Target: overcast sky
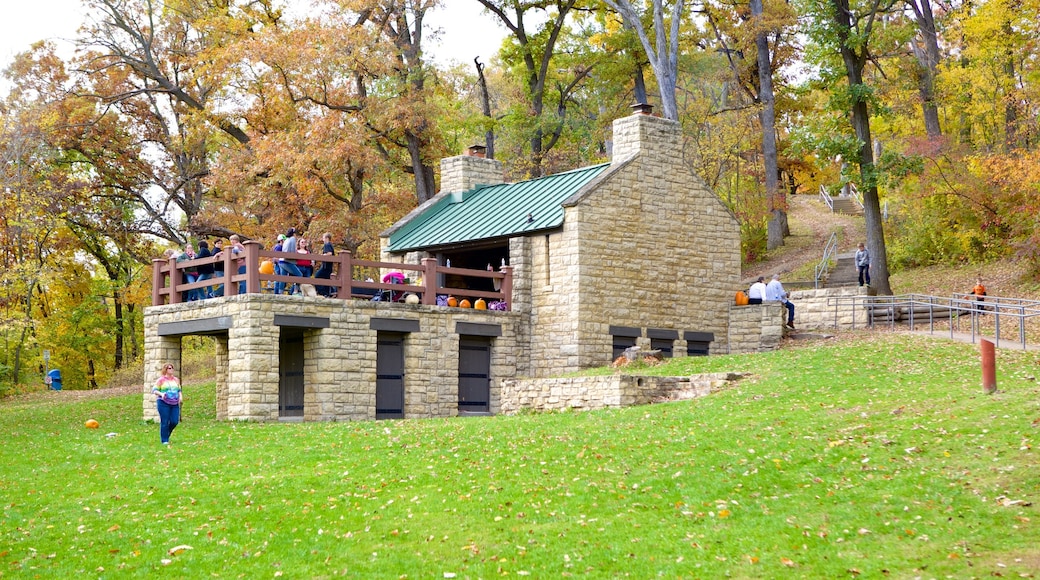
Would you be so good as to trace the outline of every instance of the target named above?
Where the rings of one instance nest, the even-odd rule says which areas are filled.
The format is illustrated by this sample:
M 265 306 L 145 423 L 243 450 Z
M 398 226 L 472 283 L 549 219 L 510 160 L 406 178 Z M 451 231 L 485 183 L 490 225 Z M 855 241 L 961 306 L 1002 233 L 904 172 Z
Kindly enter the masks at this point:
M 60 39 L 71 39 L 84 18 L 84 11 L 79 0 L 0 0 L 0 68 L 6 69 L 16 54 L 28 49 L 33 42 L 43 39 L 52 39 L 65 51 L 71 55 L 71 44 Z M 448 7 L 428 14 L 426 21 L 430 27 L 444 29 L 437 42 L 431 45 L 427 36 L 423 41 L 425 52 L 442 62 L 457 61 L 470 64 L 475 56 L 480 56 L 482 62 L 487 63 L 498 48 L 506 31 L 489 16 L 482 15 L 482 9 L 476 0 L 447 0 Z

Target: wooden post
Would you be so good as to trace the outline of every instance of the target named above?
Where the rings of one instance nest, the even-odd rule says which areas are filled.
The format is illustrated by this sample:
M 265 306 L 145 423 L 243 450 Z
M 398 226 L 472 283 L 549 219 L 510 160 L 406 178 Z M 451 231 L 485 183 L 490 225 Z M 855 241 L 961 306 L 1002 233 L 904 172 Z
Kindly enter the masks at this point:
M 165 276 L 162 270 L 162 268 L 166 261 L 160 258 L 152 259 L 153 269 L 152 300 L 152 305 L 155 306 L 162 305 L 163 301 L 161 291 L 165 286 Z
M 339 261 L 338 275 L 336 286 L 337 296 L 342 299 L 347 300 L 351 299 L 353 274 L 352 269 L 352 252 L 345 251 L 338 255 Z
M 502 266 L 501 271 L 506 275 L 502 282 L 501 290 L 502 294 L 502 298 L 507 304 L 507 309 L 511 311 L 513 310 L 513 299 L 512 295 L 513 279 L 512 281 L 514 268 L 511 266 Z
M 169 283 L 170 292 L 168 304 L 182 303 L 181 294 L 178 290 L 178 286 L 181 282 L 182 275 L 177 265 L 176 256 L 172 256 L 169 260 Z
M 224 290 L 223 296 L 231 296 L 237 294 L 237 283 L 232 283 L 232 276 L 237 273 L 237 265 L 233 259 L 232 246 L 229 244 L 227 248 L 222 249 L 222 256 L 224 263 L 224 276 L 223 280 Z
M 261 292 L 259 274 L 259 252 L 261 247 L 260 243 L 254 240 L 250 240 L 243 243 L 245 248 L 246 270 L 246 293 L 257 293 Z
M 438 285 L 437 280 L 436 268 L 438 264 L 437 259 L 431 257 L 421 259 L 423 282 L 424 288 L 422 300 L 422 304 L 427 305 L 436 305 L 436 290 Z
M 994 343 L 986 339 L 980 339 L 980 346 L 982 373 L 983 391 L 986 394 L 993 394 L 997 389 L 995 374 L 995 347 Z

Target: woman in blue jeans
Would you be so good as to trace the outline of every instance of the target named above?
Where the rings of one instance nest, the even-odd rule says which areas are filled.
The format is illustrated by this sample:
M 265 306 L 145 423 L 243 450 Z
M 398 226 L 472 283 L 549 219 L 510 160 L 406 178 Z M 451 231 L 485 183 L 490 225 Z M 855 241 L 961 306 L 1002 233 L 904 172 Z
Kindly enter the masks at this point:
M 182 399 L 181 386 L 178 379 L 174 376 L 174 368 L 172 364 L 167 363 L 164 367 L 162 376 L 158 379 L 151 392 L 157 397 L 157 408 L 160 419 L 160 433 L 161 443 L 165 445 L 169 444 L 170 436 L 180 421 L 180 415 Z

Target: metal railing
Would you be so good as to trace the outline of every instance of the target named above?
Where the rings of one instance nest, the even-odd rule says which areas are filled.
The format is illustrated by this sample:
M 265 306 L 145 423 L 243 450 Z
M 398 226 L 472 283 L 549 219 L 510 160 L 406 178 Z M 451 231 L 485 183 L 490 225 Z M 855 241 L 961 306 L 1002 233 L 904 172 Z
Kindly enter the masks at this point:
M 814 270 L 814 288 L 819 289 L 821 280 L 828 273 L 831 258 L 836 254 L 837 248 L 837 232 L 833 232 L 828 241 L 825 247 L 821 261 L 817 264 Z
M 851 182 L 847 184 L 847 192 L 848 196 L 856 203 L 861 210 L 865 210 L 862 195 L 855 184 Z
M 819 188 L 819 193 L 821 198 L 827 205 L 833 213 L 833 198 L 828 192 L 825 186 L 821 184 Z
M 1040 301 L 1006 297 L 988 296 L 982 301 L 960 295 L 946 297 L 916 294 L 891 296 L 867 296 L 863 295 L 832 297 L 828 299 L 828 306 L 834 309 L 834 327 L 838 328 L 841 314 L 851 315 L 851 328 L 855 329 L 858 324 L 871 328 L 884 327 L 895 328 L 897 324 L 908 326 L 910 330 L 917 330 L 919 326 L 927 325 L 929 333 L 935 333 L 938 327 L 944 327 L 952 339 L 956 333 L 963 334 L 974 344 L 978 338 L 992 338 L 996 345 L 1000 345 L 1002 333 L 1006 334 L 1017 326 L 1017 341 L 1023 349 L 1027 349 L 1027 324 L 1040 316 Z M 1035 326 L 1033 332 L 1040 332 Z

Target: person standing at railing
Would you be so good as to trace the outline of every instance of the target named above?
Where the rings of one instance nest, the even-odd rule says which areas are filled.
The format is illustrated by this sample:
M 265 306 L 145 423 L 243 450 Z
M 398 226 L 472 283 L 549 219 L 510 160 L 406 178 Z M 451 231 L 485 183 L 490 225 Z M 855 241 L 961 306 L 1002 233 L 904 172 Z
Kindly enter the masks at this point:
M 983 284 L 983 280 L 981 276 L 978 276 L 975 285 L 972 289 L 964 298 L 969 298 L 973 296 L 975 300 L 979 303 L 983 302 L 987 293 L 986 288 Z M 976 306 L 976 310 L 982 311 L 983 309 L 980 303 Z
M 280 270 L 281 275 L 288 276 L 300 277 L 301 273 L 296 263 L 296 259 L 291 259 L 279 258 L 277 262 L 277 270 Z M 289 254 L 297 254 L 297 241 L 295 228 L 289 228 L 282 244 L 282 252 Z M 280 295 L 286 286 L 284 282 L 278 281 L 275 285 L 275 294 Z
M 189 261 L 195 259 L 195 253 L 192 244 L 189 242 L 186 243 L 183 251 L 177 255 L 176 262 L 179 263 Z M 198 274 L 197 267 L 194 266 L 181 269 L 183 279 L 181 283 L 186 284 L 194 283 L 197 279 Z M 182 293 L 181 302 L 196 300 L 196 295 L 195 290 L 191 290 L 186 292 Z
M 197 281 L 202 281 L 212 279 L 214 274 L 214 267 L 213 263 L 207 263 L 198 265 L 198 272 Z M 207 241 L 201 240 L 198 245 L 199 249 L 196 259 L 210 258 L 213 254 L 210 251 Z M 212 297 L 212 286 L 207 286 L 195 290 L 196 299 L 199 300 L 210 298 Z
M 333 270 L 333 266 L 332 262 L 321 262 L 315 273 L 315 278 L 326 279 L 330 279 Z M 323 244 L 320 253 L 325 256 L 334 256 L 335 252 L 331 239 L 331 233 L 325 232 L 321 237 Z M 332 286 L 317 286 L 316 290 L 319 295 L 327 297 L 335 297 Z
M 859 286 L 870 285 L 870 275 L 869 271 L 870 267 L 870 257 L 869 250 L 866 249 L 864 243 L 858 243 L 858 249 L 855 255 L 855 261 L 858 271 L 858 280 Z

